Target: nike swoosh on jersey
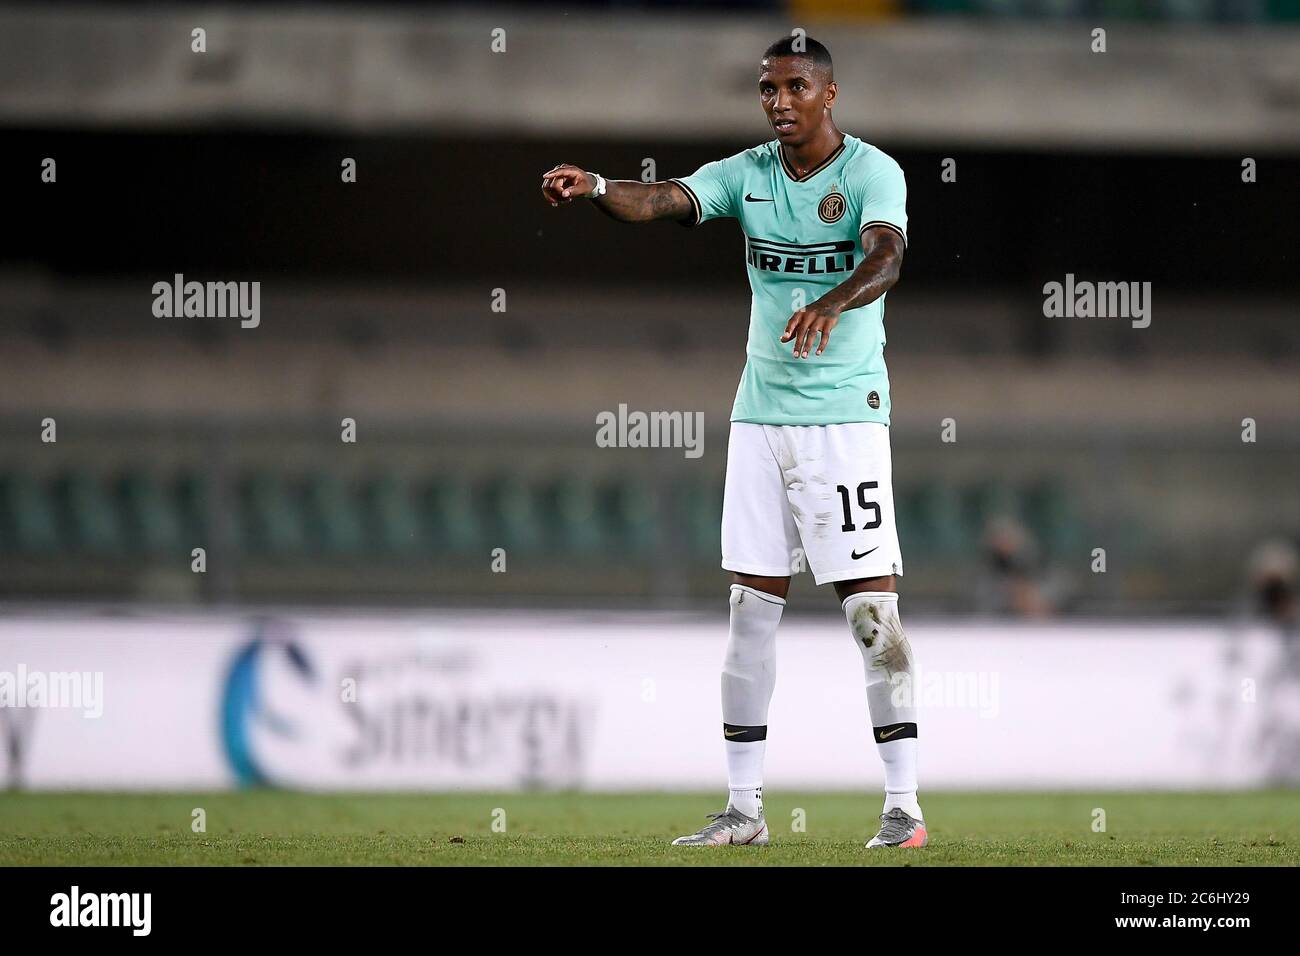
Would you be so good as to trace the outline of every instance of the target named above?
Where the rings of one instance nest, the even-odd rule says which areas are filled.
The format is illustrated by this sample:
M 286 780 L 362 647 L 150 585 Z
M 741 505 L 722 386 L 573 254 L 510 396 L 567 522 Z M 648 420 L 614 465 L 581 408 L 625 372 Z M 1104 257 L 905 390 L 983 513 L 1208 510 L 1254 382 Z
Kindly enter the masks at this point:
M 753 197 L 751 193 L 747 193 L 744 197 L 746 202 L 774 202 L 775 200 L 771 198 L 759 198 Z
M 855 560 L 865 557 L 878 549 L 879 545 L 860 554 L 855 550 L 851 552 L 851 558 Z

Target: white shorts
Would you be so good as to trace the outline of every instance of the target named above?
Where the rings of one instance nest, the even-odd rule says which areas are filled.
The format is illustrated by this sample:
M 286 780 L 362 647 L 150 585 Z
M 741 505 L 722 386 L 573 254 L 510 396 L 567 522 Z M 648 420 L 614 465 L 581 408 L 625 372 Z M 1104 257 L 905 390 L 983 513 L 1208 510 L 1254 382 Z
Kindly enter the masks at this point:
M 801 555 L 818 583 L 903 574 L 895 520 L 888 425 L 873 422 L 820 425 L 763 425 L 733 421 L 730 432 L 722 523 L 722 568 L 733 572 L 763 576 L 787 576 L 802 569 Z

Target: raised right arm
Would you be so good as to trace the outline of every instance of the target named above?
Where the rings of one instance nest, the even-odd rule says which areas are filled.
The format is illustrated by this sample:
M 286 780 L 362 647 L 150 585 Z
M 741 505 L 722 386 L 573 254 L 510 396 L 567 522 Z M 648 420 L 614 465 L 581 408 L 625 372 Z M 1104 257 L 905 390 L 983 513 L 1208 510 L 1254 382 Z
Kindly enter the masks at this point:
M 606 192 L 592 201 L 607 216 L 621 222 L 644 222 L 656 220 L 683 220 L 693 216 L 693 205 L 683 189 L 670 182 L 645 183 L 637 181 L 609 180 L 606 184 Z M 554 168 L 543 176 L 542 190 L 545 200 L 555 207 L 579 198 L 590 197 L 597 185 L 595 176 L 575 166 L 563 164 Z

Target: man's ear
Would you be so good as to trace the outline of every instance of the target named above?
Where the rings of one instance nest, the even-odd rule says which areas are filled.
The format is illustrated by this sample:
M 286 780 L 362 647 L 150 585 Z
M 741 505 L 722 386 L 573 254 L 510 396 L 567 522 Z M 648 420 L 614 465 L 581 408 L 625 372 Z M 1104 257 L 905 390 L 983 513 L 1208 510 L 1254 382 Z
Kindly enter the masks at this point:
M 837 96 L 838 88 L 836 82 L 833 80 L 827 85 L 825 94 L 824 103 L 826 110 L 831 108 Z

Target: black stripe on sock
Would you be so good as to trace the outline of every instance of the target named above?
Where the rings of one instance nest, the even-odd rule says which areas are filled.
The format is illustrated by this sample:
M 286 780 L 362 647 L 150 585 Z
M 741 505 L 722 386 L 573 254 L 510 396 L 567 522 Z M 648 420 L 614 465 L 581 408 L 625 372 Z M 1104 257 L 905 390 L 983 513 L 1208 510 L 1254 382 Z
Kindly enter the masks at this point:
M 873 738 L 878 743 L 886 743 L 897 739 L 914 738 L 918 736 L 916 723 L 912 722 L 890 724 L 883 726 L 873 727 Z
M 767 740 L 767 725 L 753 726 L 732 725 L 724 722 L 724 739 L 733 742 L 755 742 Z

